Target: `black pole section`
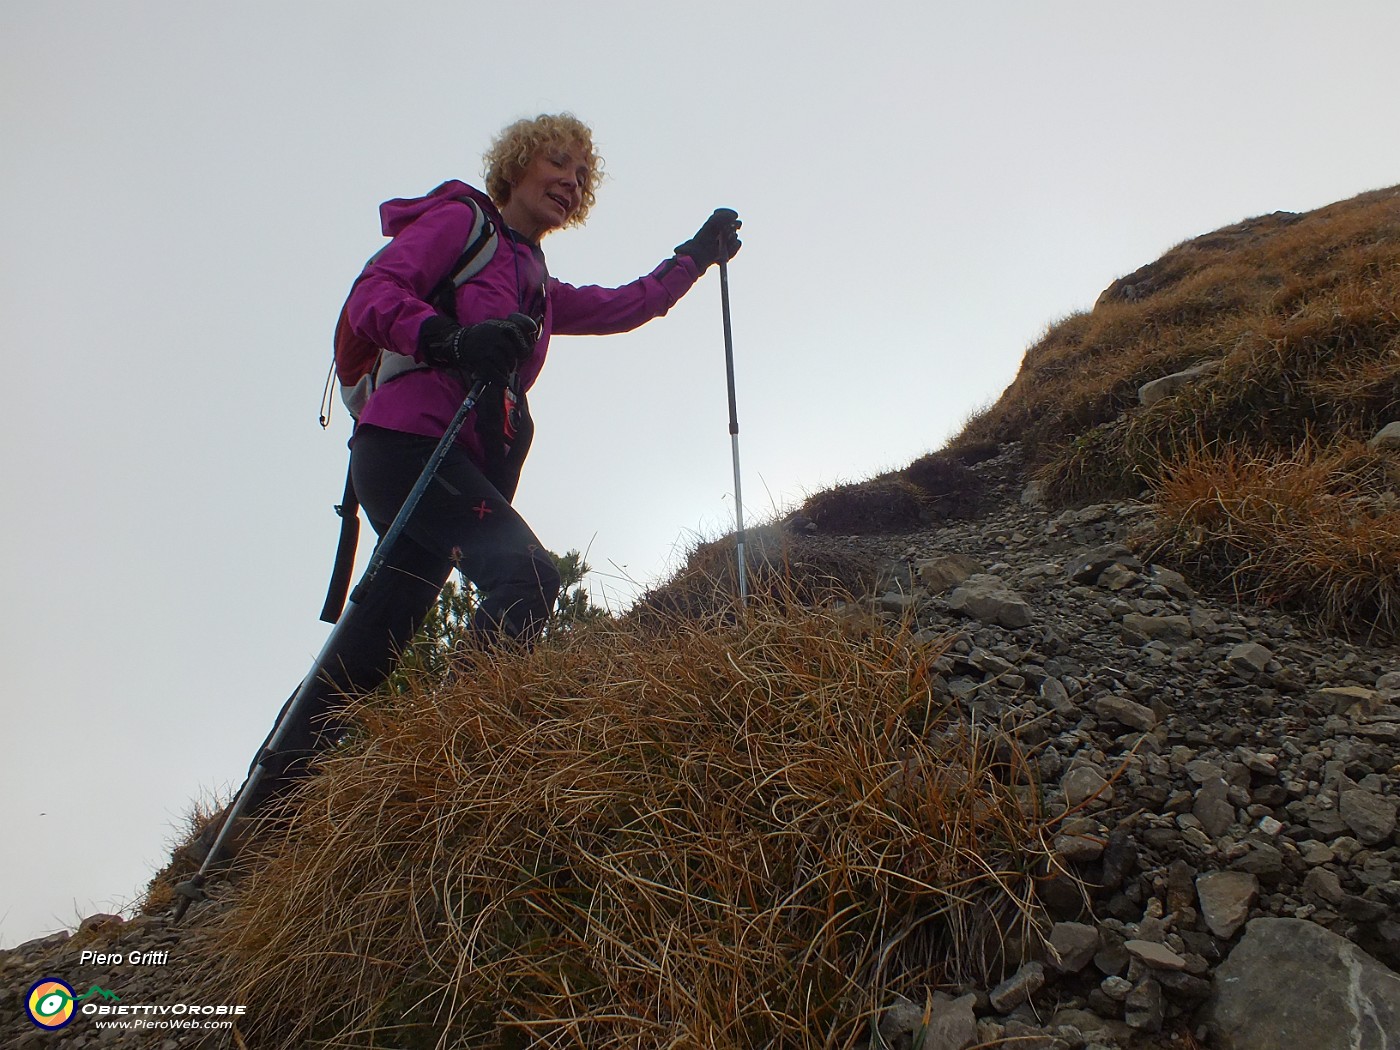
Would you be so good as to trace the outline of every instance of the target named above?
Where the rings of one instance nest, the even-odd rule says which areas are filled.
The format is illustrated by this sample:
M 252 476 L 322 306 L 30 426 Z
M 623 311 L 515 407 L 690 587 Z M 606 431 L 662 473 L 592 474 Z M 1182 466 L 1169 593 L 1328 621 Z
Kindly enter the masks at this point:
M 718 261 L 720 277 L 723 329 L 725 345 L 729 416 L 734 478 L 736 517 L 736 541 L 739 597 L 741 606 L 746 604 L 748 594 L 745 555 L 745 534 L 742 503 L 735 375 L 727 265 L 727 261 L 722 254 Z
M 486 381 L 478 379 L 459 408 L 403 505 L 378 545 L 365 573 L 350 596 L 351 604 L 360 602 L 387 560 L 387 554 L 404 530 L 443 461 L 451 449 L 470 412 L 475 406 L 486 386 Z
M 722 308 L 722 318 L 726 360 L 728 404 L 729 416 L 729 433 L 736 437 L 739 432 L 737 414 L 736 390 L 728 275 L 726 260 L 720 258 L 719 267 Z
M 192 901 L 205 899 L 203 888 L 210 872 L 220 862 L 230 831 L 242 816 L 247 801 L 267 771 L 261 756 L 275 754 L 305 704 L 305 700 L 335 649 L 336 642 L 386 562 L 392 547 L 404 530 L 486 386 L 486 381 L 477 379 L 460 406 L 392 523 L 377 545 L 364 574 L 350 596 L 348 604 L 336 623 L 311 669 L 284 710 L 273 733 L 227 811 L 221 828 L 196 874 L 176 887 L 177 897 L 173 921 L 180 922 Z

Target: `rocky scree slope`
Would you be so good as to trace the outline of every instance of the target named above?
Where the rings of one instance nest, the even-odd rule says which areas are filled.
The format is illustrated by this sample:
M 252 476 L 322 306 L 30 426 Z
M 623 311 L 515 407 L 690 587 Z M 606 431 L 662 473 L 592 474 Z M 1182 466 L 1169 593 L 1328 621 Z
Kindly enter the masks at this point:
M 1392 646 L 1363 646 L 1314 633 L 1281 613 L 1203 597 L 1177 572 L 1141 561 L 1132 550 L 1154 512 L 1146 503 L 1112 502 L 1061 511 L 1048 510 L 1024 478 L 1018 447 L 971 468 L 987 501 L 981 514 L 903 535 L 826 537 L 802 516 L 789 522 L 827 551 L 882 560 L 883 580 L 877 601 L 887 615 L 955 641 L 940 663 L 942 687 L 971 720 L 1004 729 L 1034 755 L 1050 812 L 1064 814 L 1055 843 L 1059 870 L 1040 886 L 1050 925 L 1048 949 L 998 988 L 974 991 L 982 1041 L 1026 1037 L 1030 1046 L 1132 1046 L 1176 1023 L 1208 1047 L 1400 1047 L 1400 853 L 1395 832 L 1400 780 L 1400 653 Z

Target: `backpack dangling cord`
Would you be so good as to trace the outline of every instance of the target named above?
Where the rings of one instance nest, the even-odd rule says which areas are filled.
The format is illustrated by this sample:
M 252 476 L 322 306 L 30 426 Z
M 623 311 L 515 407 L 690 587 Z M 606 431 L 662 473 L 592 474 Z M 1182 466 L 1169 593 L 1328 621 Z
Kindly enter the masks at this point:
M 323 391 L 323 395 L 320 408 L 320 424 L 323 429 L 328 428 L 330 420 L 334 395 L 335 377 L 336 379 L 334 354 L 333 352 L 331 364 Z

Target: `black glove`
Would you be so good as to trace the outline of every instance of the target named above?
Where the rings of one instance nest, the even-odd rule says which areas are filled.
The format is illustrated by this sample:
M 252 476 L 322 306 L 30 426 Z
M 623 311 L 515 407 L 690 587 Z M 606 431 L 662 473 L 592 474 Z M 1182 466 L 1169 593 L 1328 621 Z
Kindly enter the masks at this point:
M 720 207 L 708 218 L 693 238 L 677 246 L 674 250 L 677 255 L 689 255 L 702 273 L 711 265 L 719 261 L 732 259 L 741 246 L 737 233 L 743 224 L 734 210 Z
M 435 315 L 427 319 L 420 329 L 418 344 L 420 358 L 431 366 L 457 369 L 491 382 L 501 382 L 508 378 L 532 352 L 539 329 L 534 321 L 524 314 L 514 313 L 505 319 L 493 319 L 465 327 L 460 326 L 443 317 Z

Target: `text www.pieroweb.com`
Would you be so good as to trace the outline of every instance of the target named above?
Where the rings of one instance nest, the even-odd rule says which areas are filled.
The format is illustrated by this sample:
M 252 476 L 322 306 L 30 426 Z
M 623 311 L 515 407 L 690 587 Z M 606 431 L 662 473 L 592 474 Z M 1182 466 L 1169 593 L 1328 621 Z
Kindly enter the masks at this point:
M 239 1005 L 177 1005 L 126 1004 L 115 1006 L 89 1004 L 82 1008 L 82 1013 L 92 1017 L 95 1028 L 161 1030 L 217 1030 L 233 1028 L 234 1018 L 245 1014 L 246 1007 Z

